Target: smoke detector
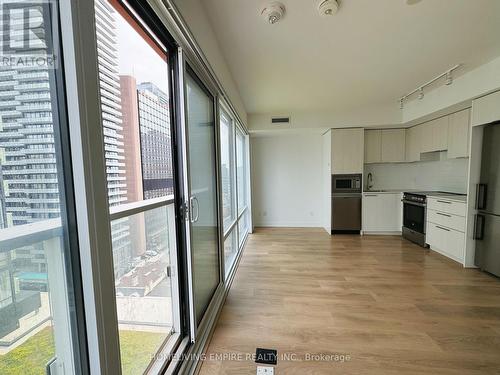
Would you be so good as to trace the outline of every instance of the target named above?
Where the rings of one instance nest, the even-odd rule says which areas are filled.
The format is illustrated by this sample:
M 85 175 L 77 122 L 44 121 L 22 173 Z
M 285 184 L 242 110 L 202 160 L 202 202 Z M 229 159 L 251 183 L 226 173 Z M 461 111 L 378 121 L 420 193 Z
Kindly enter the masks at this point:
M 331 16 L 335 15 L 338 11 L 340 7 L 338 0 L 320 0 L 318 3 L 318 11 L 321 16 Z
M 285 13 L 285 7 L 282 3 L 278 2 L 274 2 L 266 6 L 261 10 L 261 14 L 270 24 L 274 24 L 278 22 L 284 17 Z

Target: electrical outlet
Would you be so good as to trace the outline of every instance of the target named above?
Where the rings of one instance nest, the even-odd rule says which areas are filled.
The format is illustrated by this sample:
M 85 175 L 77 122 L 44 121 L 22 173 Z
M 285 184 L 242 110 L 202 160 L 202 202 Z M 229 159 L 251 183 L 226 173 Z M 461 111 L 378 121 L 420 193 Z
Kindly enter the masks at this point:
M 273 367 L 261 366 L 257 366 L 257 370 L 256 374 L 259 375 L 274 375 L 274 369 Z

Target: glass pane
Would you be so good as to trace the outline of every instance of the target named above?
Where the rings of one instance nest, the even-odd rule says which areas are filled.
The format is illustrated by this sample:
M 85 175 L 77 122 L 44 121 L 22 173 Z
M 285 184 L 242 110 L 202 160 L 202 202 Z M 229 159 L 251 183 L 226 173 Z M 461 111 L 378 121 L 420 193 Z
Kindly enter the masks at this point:
M 166 51 L 155 40 L 144 33 L 139 33 L 141 26 L 129 17 L 125 18 L 106 0 L 95 0 L 96 26 L 101 100 L 109 200 L 110 206 L 139 201 L 173 194 L 173 180 L 170 136 L 169 89 L 169 70 Z
M 238 202 L 238 211 L 240 214 L 247 205 L 246 169 L 246 147 L 245 136 L 237 129 L 236 135 L 237 173 L 237 180 Z
M 225 267 L 226 275 L 230 271 L 235 259 L 238 252 L 237 233 L 236 226 L 230 233 L 224 242 Z
M 222 112 L 220 122 L 220 137 L 221 159 L 222 198 L 223 206 L 223 213 L 224 231 L 233 223 L 236 218 L 234 183 L 234 167 L 235 169 L 234 156 L 233 125 L 229 116 Z
M 240 247 L 244 240 L 246 235 L 248 234 L 249 228 L 249 211 L 247 210 L 240 218 L 238 224 L 239 242 Z
M 78 251 L 69 247 L 65 195 L 72 195 L 73 191 L 65 191 L 61 146 L 61 130 L 67 126 L 66 118 L 59 118 L 58 97 L 64 93 L 57 91 L 54 80 L 59 74 L 60 64 L 51 64 L 48 58 L 60 60 L 62 56 L 57 51 L 57 39 L 53 37 L 53 26 L 57 27 L 57 2 L 16 2 L 2 2 L 0 9 L 3 36 L 0 40 L 0 50 L 14 58 L 24 58 L 0 66 L 0 374 L 45 374 L 48 366 L 53 372 L 62 372 L 62 364 L 66 373 L 75 373 L 79 363 L 75 363 L 76 343 L 72 336 L 77 337 L 74 292 L 71 288 L 70 253 Z M 36 34 L 29 31 L 33 24 L 37 25 Z M 27 48 L 18 52 L 17 47 Z
M 197 323 L 201 321 L 206 310 L 219 283 L 219 270 L 216 177 L 215 149 L 214 102 L 213 97 L 207 94 L 197 81 L 188 74 L 186 80 L 188 137 L 189 141 L 189 173 L 191 192 L 191 202 L 194 213 L 191 228 L 191 243 L 193 254 L 193 268 L 195 308 Z
M 150 35 L 141 20 L 135 19 L 115 1 L 95 0 L 98 63 L 109 203 L 115 213 L 127 208 L 126 204 L 159 197 L 173 196 L 173 182 L 169 103 L 169 69 L 167 51 L 155 37 Z M 111 224 L 114 270 L 120 338 L 121 363 L 124 374 L 142 374 L 149 364 L 151 359 L 169 337 L 173 326 L 177 323 L 172 320 L 174 308 L 178 312 L 176 303 L 172 304 L 171 282 L 168 271 L 170 264 L 170 245 L 168 228 L 167 207 L 162 207 L 147 212 L 115 220 Z
M 175 216 L 169 216 L 168 207 L 165 206 L 131 216 L 126 219 L 130 229 L 125 238 L 122 233 L 113 232 L 113 251 L 117 312 L 119 326 L 122 369 L 124 374 L 142 374 L 151 361 L 153 356 L 172 332 L 173 326 L 173 306 L 177 304 L 172 298 L 178 294 L 172 292 L 172 283 L 170 275 L 171 257 L 175 256 L 175 250 L 171 245 L 169 234 L 169 220 L 175 220 Z M 130 246 L 125 247 L 119 245 L 123 238 Z M 119 218 L 114 223 L 124 220 Z

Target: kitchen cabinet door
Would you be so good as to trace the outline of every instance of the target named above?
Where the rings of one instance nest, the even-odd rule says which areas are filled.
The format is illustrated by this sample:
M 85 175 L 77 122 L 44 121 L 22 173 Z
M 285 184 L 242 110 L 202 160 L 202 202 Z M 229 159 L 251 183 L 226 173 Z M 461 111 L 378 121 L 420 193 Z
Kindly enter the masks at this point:
M 406 161 L 411 162 L 420 161 L 421 143 L 421 127 L 416 126 L 411 128 L 406 129 L 406 141 L 405 139 L 406 147 L 405 153 L 406 155 Z
M 364 159 L 365 163 L 379 163 L 381 160 L 381 138 L 382 130 L 365 130 L 365 139 L 364 144 L 365 148 L 364 153 Z
M 432 146 L 431 151 L 442 151 L 448 149 L 448 134 L 449 120 L 449 116 L 446 116 L 433 120 L 432 125 Z
M 435 151 L 434 149 L 434 145 L 433 136 L 435 124 L 435 120 L 433 120 L 417 126 L 416 128 L 420 128 L 421 134 L 420 151 L 423 153 Z
M 364 162 L 364 129 L 360 128 L 354 128 L 352 129 L 332 129 L 331 134 L 332 132 L 332 174 L 347 174 L 362 173 Z
M 500 120 L 500 91 L 495 92 L 477 99 L 473 100 L 472 109 L 472 126 L 484 125 L 492 122 Z
M 438 225 L 433 223 L 427 222 L 427 226 L 426 241 L 430 246 L 434 250 L 460 263 L 463 263 L 464 250 L 465 244 L 465 234 L 461 232 Z
M 348 129 L 348 135 L 347 140 L 345 147 L 347 151 L 345 154 L 347 158 L 345 163 L 346 171 L 345 173 L 363 173 L 364 157 L 364 128 L 359 128 L 357 129 Z
M 400 193 L 363 193 L 363 231 L 373 233 L 379 232 L 384 233 L 401 231 L 401 216 Z
M 448 132 L 448 147 L 447 158 L 455 158 L 468 157 L 469 153 L 470 121 L 469 123 L 470 115 L 470 108 L 462 111 L 450 115 L 450 118 Z
M 380 219 L 378 214 L 380 211 L 382 202 L 381 199 L 381 194 L 369 193 L 364 193 L 362 203 L 362 230 L 365 232 L 375 232 L 380 231 L 381 226 L 380 223 Z
M 405 144 L 406 142 L 405 137 L 405 129 L 392 129 L 388 130 L 382 130 L 381 137 L 381 162 L 401 162 L 405 161 Z

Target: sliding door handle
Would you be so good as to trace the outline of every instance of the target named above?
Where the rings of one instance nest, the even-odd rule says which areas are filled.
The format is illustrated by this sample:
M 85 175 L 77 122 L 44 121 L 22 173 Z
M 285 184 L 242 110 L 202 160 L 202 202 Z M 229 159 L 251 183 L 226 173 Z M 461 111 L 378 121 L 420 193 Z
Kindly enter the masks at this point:
M 189 212 L 190 222 L 193 223 L 197 222 L 199 218 L 199 203 L 197 197 L 193 195 L 193 196 L 190 197 L 189 206 Z M 196 206 L 196 210 L 195 208 Z
M 474 220 L 473 239 L 476 240 L 482 240 L 484 239 L 484 235 L 485 217 L 484 215 L 476 214 Z

